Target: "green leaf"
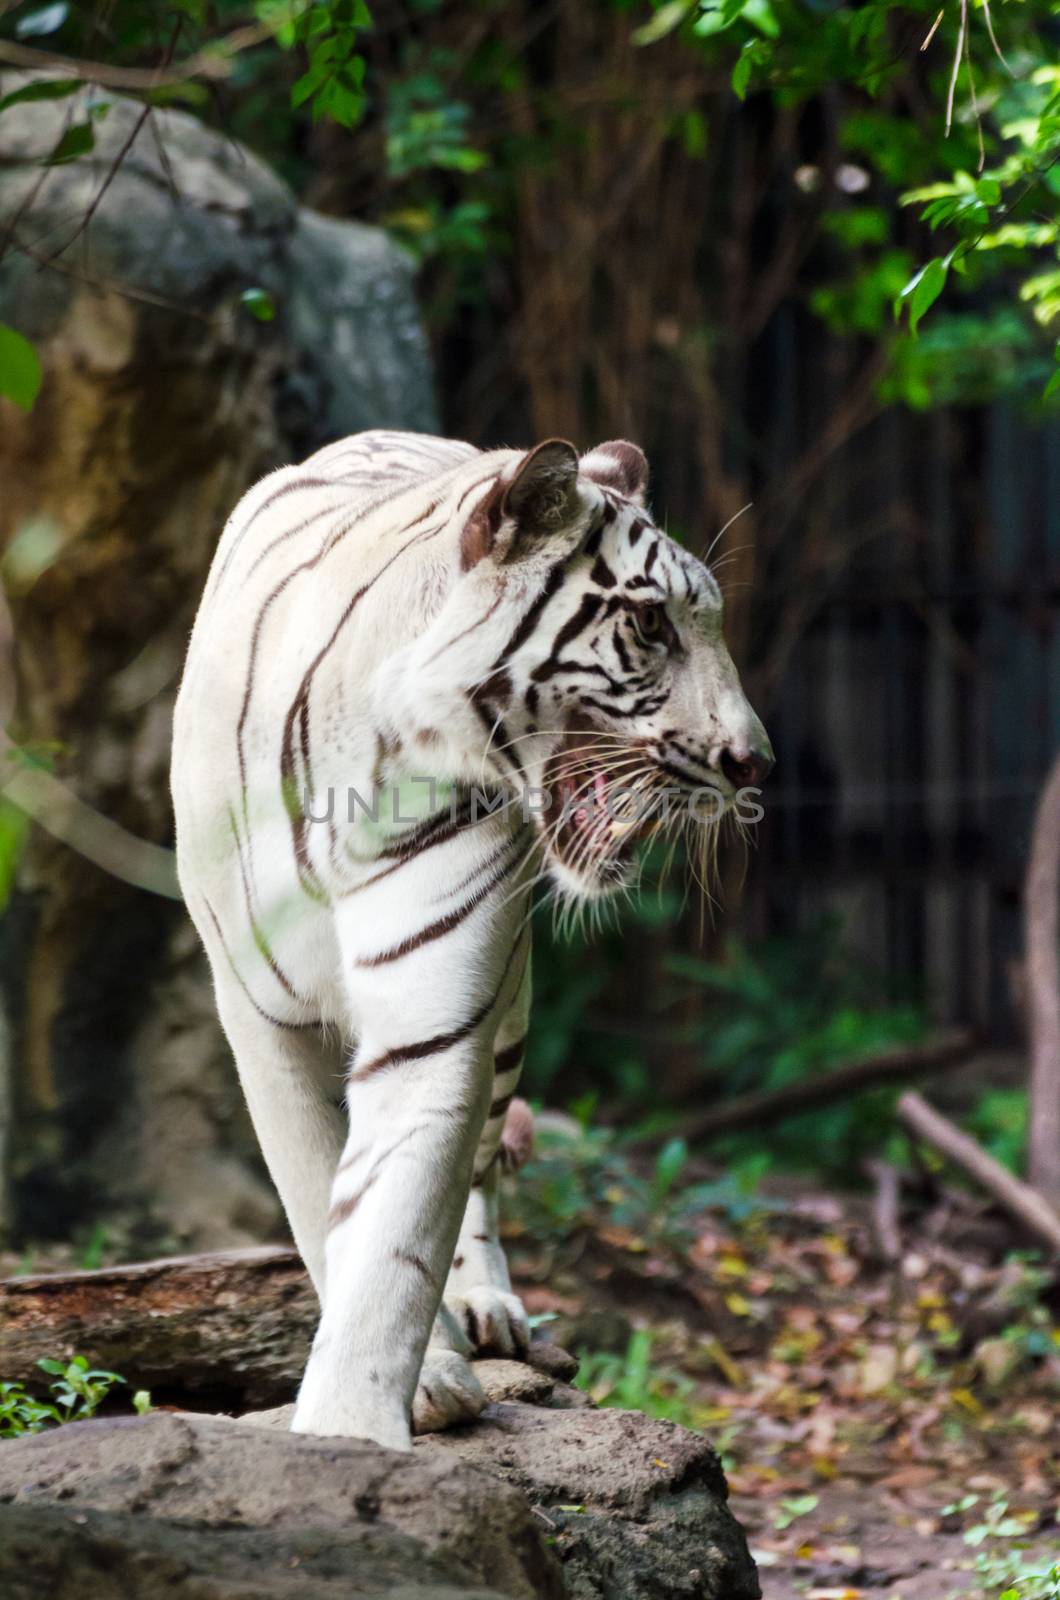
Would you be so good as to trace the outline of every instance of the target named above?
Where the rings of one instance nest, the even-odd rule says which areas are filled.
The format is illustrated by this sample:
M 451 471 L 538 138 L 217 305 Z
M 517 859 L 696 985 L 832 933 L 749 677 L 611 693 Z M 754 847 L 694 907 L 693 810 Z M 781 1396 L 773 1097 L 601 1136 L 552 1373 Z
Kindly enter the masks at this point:
M 353 88 L 338 75 L 330 77 L 314 98 L 313 111 L 314 122 L 326 117 L 346 128 L 352 128 L 359 118 L 363 104 L 363 98 L 358 89 Z
M 774 1525 L 780 1532 L 791 1526 L 792 1522 L 811 1513 L 819 1504 L 819 1497 L 813 1493 L 801 1496 L 782 1500 L 779 1508 L 774 1515 Z
M 947 280 L 949 261 L 942 258 L 932 258 L 900 291 L 895 308 L 896 315 L 900 314 L 903 303 L 908 303 L 910 333 L 915 335 L 920 320 L 941 294 Z
M 49 1358 L 41 1358 L 35 1363 L 41 1370 L 50 1375 L 61 1377 L 65 1375 L 67 1368 L 65 1363 Z
M 293 109 L 297 109 L 317 91 L 327 79 L 329 69 L 324 63 L 310 68 L 293 84 L 290 94 L 290 102 Z
M 47 166 L 52 166 L 71 162 L 94 150 L 95 138 L 93 129 L 89 121 L 72 125 L 67 129 L 43 164 Z
M 632 33 L 632 42 L 637 46 L 645 46 L 651 44 L 673 32 L 685 19 L 694 8 L 697 0 L 668 0 L 655 13 L 649 21 Z
M 684 1138 L 676 1137 L 667 1142 L 657 1157 L 653 1187 L 654 1195 L 657 1202 L 664 1200 L 674 1185 L 688 1158 L 688 1147 Z
M 0 112 L 15 104 L 64 98 L 78 91 L 83 86 L 73 78 L 36 81 L 28 83 L 0 98 Z
M 274 301 L 268 291 L 260 287 L 250 287 L 243 291 L 240 297 L 240 302 L 249 313 L 257 320 L 264 322 L 271 322 L 276 317 L 276 309 Z
M 16 20 L 14 32 L 18 38 L 42 37 L 55 32 L 64 25 L 69 13 L 69 6 L 66 0 L 55 0 L 53 2 L 28 13 Z
M 745 45 L 732 72 L 731 83 L 734 92 L 741 101 L 745 99 L 754 66 L 754 58 L 750 51 L 750 45 Z
M 31 411 L 41 385 L 42 373 L 40 361 L 34 346 L 14 329 L 0 323 L 0 393 L 5 395 L 24 411 Z
M 1048 399 L 1052 397 L 1055 393 L 1060 392 L 1060 368 L 1051 377 L 1044 391 L 1043 398 Z
M 742 9 L 743 17 L 755 26 L 763 34 L 772 39 L 778 38 L 780 31 L 780 26 L 769 0 L 747 0 Z
M 906 191 L 899 195 L 899 203 L 903 206 L 944 198 L 956 198 L 960 192 L 959 186 L 952 182 L 938 182 Z

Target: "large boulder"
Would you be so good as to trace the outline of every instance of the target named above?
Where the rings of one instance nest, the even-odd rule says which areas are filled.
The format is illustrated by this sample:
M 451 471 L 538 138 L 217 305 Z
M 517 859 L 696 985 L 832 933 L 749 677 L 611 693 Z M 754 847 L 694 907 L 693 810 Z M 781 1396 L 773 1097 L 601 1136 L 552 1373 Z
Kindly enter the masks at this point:
M 175 1600 L 215 1600 L 281 1595 L 310 1600 L 366 1594 L 467 1594 L 560 1600 L 562 1575 L 523 1496 L 450 1459 L 394 1453 L 363 1442 L 274 1434 L 214 1419 L 162 1414 L 78 1424 L 0 1450 L 0 1594 L 46 1594 L 60 1573 L 82 1572 L 79 1595 L 141 1600 L 163 1593 Z
M 0 548 L 14 623 L 19 740 L 43 750 L 62 781 L 99 812 L 155 846 L 171 843 L 168 765 L 171 712 L 188 632 L 220 527 L 244 489 L 264 471 L 364 426 L 435 427 L 429 361 L 407 258 L 381 231 L 302 210 L 285 184 L 249 151 L 182 114 L 154 111 L 137 129 L 142 107 L 110 94 L 91 157 L 49 168 L 38 165 L 97 90 L 70 99 L 22 104 L 0 118 L 0 234 L 14 239 L 0 263 L 0 318 L 39 344 L 45 383 L 29 416 L 0 400 Z M 38 829 L 25 853 L 0 948 L 8 1026 L 0 1038 L 0 1109 L 13 1102 L 18 1120 L 14 1170 L 0 1173 L 19 1234 L 68 1238 L 82 1218 L 103 1215 L 139 1243 L 225 1248 L 266 1237 L 278 1221 L 276 1201 L 261 1172 L 195 937 L 182 907 L 111 874 Z M 276 320 L 257 321 L 240 301 L 248 288 L 271 295 Z
M 567 1404 L 572 1394 L 558 1381 L 542 1389 L 539 1374 L 532 1376 L 535 1404 L 518 1399 L 492 1402 L 478 1424 L 417 1442 L 412 1454 L 394 1453 L 360 1441 L 306 1438 L 272 1427 L 182 1414 L 77 1424 L 0 1448 L 0 1592 L 33 1600 L 65 1573 L 64 1597 L 121 1595 L 124 1600 L 256 1600 L 274 1595 L 309 1600 L 351 1595 L 506 1596 L 510 1600 L 758 1600 L 760 1590 L 743 1535 L 727 1507 L 724 1479 L 714 1451 L 699 1435 L 642 1416 Z M 517 1373 L 483 1372 L 489 1391 L 519 1389 Z
M 477 1425 L 421 1441 L 426 1458 L 453 1457 L 498 1476 L 506 1486 L 520 1488 L 545 1521 L 565 1570 L 570 1600 L 753 1600 L 761 1591 L 742 1532 L 728 1508 L 726 1481 L 715 1450 L 703 1436 L 635 1412 L 578 1407 L 554 1409 L 512 1401 L 492 1404 Z

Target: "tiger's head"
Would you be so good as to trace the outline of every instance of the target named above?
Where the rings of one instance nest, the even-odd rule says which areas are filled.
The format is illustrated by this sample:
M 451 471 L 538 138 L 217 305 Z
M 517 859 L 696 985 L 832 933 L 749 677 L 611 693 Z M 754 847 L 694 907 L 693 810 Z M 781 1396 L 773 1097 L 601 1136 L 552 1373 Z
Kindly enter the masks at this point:
M 448 653 L 463 690 L 465 717 L 452 716 L 452 728 L 471 718 L 476 733 L 463 776 L 480 781 L 485 775 L 522 795 L 543 843 L 552 875 L 565 891 L 593 899 L 625 886 L 634 874 L 637 844 L 662 818 L 716 823 L 744 789 L 757 789 L 774 763 L 769 738 L 745 695 L 722 635 L 722 595 L 707 566 L 661 531 L 645 507 L 648 467 L 641 449 L 623 440 L 601 444 L 580 458 L 571 443 L 551 439 L 522 456 L 511 452 L 460 528 L 459 579 L 437 624 L 449 643 L 422 641 L 435 658 Z

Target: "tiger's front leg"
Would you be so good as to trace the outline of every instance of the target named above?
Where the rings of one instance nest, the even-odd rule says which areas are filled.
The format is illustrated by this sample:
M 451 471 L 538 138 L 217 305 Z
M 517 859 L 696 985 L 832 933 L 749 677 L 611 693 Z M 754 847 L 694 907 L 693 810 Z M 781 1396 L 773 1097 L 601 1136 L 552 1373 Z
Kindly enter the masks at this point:
M 375 976 L 369 962 L 358 990 L 358 1010 L 379 1020 L 365 1029 L 348 1081 L 349 1138 L 335 1177 L 328 1228 L 324 1311 L 303 1380 L 292 1426 L 298 1432 L 363 1437 L 400 1450 L 410 1448 L 413 1402 L 421 1372 L 443 1422 L 477 1413 L 485 1401 L 455 1336 L 447 1348 L 435 1343 L 425 1368 L 424 1357 L 442 1297 L 470 1187 L 475 1153 L 488 1114 L 493 1081 L 493 1036 L 516 991 L 527 952 L 523 938 L 476 969 L 465 969 L 458 984 L 451 960 L 408 963 L 418 970 Z
M 488 1039 L 475 1035 L 427 1058 L 398 1060 L 366 1039 L 352 1071 L 347 1096 L 351 1131 L 333 1185 L 326 1249 L 326 1289 L 323 1313 L 300 1391 L 293 1424 L 294 1431 L 366 1437 L 395 1448 L 409 1448 L 412 1404 L 430 1332 L 439 1306 L 468 1191 L 475 1146 L 487 1106 L 491 1053 Z M 453 1378 L 459 1382 L 462 1358 L 456 1358 Z
M 531 976 L 528 962 L 518 996 L 505 1017 L 496 1037 L 490 1106 L 475 1158 L 471 1188 L 445 1293 L 445 1306 L 475 1351 L 510 1357 L 525 1356 L 530 1339 L 529 1323 L 522 1303 L 512 1291 L 507 1261 L 499 1237 L 499 1179 L 503 1165 L 518 1165 L 528 1152 L 533 1130 L 528 1109 L 522 1102 L 513 1103 L 521 1072 L 529 1019 Z M 526 1150 L 515 1148 L 525 1141 Z

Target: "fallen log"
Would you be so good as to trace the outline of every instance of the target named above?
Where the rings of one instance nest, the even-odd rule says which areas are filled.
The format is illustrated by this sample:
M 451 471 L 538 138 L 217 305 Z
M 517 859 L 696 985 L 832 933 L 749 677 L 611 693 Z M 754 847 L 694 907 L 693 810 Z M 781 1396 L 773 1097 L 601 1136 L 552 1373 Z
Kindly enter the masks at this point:
M 119 1372 L 131 1390 L 150 1389 L 154 1404 L 178 1406 L 187 1410 L 240 1411 L 283 1405 L 294 1400 L 319 1314 L 318 1300 L 298 1254 L 286 1247 L 269 1246 L 162 1259 L 89 1271 L 19 1277 L 0 1281 L 0 1380 L 21 1381 L 38 1391 L 46 1387 L 37 1360 L 87 1356 L 93 1366 Z M 526 1359 L 538 1373 L 566 1381 L 576 1373 L 578 1361 L 548 1340 L 535 1340 Z
M 973 1035 L 967 1030 L 951 1030 L 921 1044 L 896 1048 L 785 1086 L 724 1101 L 699 1114 L 685 1116 L 678 1131 L 690 1142 L 710 1140 L 749 1126 L 771 1126 L 785 1118 L 806 1112 L 889 1082 L 927 1076 L 967 1062 L 973 1050 Z M 633 1149 L 655 1145 L 674 1131 L 670 1129 L 664 1134 L 653 1135 L 632 1144 Z
M 1051 1252 L 1060 1253 L 1060 1215 L 1044 1196 L 1003 1167 L 971 1137 L 931 1106 L 917 1093 L 910 1091 L 902 1095 L 897 1107 L 898 1117 L 911 1132 L 930 1145 L 980 1186 L 1012 1217 Z
M 95 1366 L 119 1372 L 133 1388 L 151 1389 L 155 1401 L 221 1410 L 286 1403 L 294 1397 L 320 1311 L 316 1296 L 297 1252 L 283 1247 L 258 1247 L 59 1274 L 17 1277 L 0 1282 L 0 1378 L 41 1385 L 37 1359 L 87 1355 Z

